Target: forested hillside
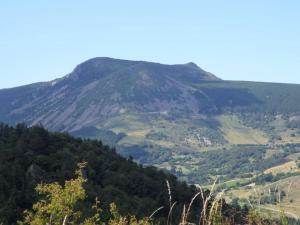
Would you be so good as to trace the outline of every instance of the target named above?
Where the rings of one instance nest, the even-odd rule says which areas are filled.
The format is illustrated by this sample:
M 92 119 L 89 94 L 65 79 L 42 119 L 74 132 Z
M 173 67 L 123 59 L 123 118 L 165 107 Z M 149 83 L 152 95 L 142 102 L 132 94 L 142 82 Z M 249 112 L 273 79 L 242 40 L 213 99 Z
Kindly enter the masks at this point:
M 108 209 L 110 203 L 115 202 L 122 214 L 130 214 L 140 216 L 149 216 L 153 211 L 162 206 L 167 206 L 169 201 L 168 190 L 166 184 L 167 179 L 170 183 L 173 201 L 178 203 L 174 209 L 179 219 L 182 205 L 189 202 L 197 192 L 195 186 L 188 186 L 184 183 L 178 182 L 174 176 L 151 167 L 145 168 L 135 163 L 130 159 L 127 160 L 116 154 L 114 150 L 102 144 L 101 141 L 83 140 L 78 138 L 74 138 L 65 133 L 50 133 L 42 127 L 35 126 L 31 128 L 27 128 L 23 125 L 18 125 L 14 128 L 1 123 L 0 131 L 0 221 L 6 224 L 13 224 L 22 216 L 22 212 L 26 209 L 30 209 L 32 205 L 37 199 L 34 189 L 38 183 L 50 183 L 56 181 L 62 183 L 67 179 L 73 178 L 77 163 L 83 161 L 87 162 L 87 166 L 83 173 L 88 180 L 85 186 L 88 196 L 89 196 L 82 207 L 84 209 L 94 204 L 96 196 L 99 198 L 104 209 Z M 199 213 L 202 202 L 200 199 L 194 203 L 194 216 Z M 168 210 L 164 209 L 158 214 L 158 218 L 166 218 Z M 103 211 L 103 216 L 107 215 L 107 211 Z

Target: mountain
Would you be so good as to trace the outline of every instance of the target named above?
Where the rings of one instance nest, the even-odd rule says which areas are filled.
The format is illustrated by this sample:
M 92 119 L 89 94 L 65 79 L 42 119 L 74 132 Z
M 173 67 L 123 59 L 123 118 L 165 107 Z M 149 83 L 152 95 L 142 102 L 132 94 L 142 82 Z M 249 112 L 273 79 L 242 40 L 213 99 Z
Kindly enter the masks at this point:
M 23 122 L 29 125 L 42 124 L 50 130 L 68 132 L 79 137 L 100 139 L 105 143 L 116 147 L 117 151 L 126 157 L 131 156 L 137 161 L 146 165 L 153 165 L 172 172 L 182 179 L 192 183 L 208 184 L 219 178 L 220 182 L 247 177 L 254 177 L 267 170 L 295 159 L 292 155 L 299 151 L 300 135 L 300 85 L 238 81 L 225 81 L 191 63 L 176 65 L 169 65 L 140 61 L 133 61 L 105 58 L 93 58 L 77 66 L 71 73 L 60 79 L 13 88 L 0 90 L 0 120 L 12 124 Z
M 59 130 L 75 131 L 86 126 L 93 125 L 103 120 L 103 118 L 108 117 L 126 112 L 151 112 L 174 111 L 183 110 L 196 113 L 200 110 L 204 110 L 201 102 L 195 97 L 202 96 L 205 100 L 205 96 L 202 93 L 191 87 L 190 83 L 197 83 L 207 80 L 217 80 L 216 77 L 202 70 L 192 63 L 171 66 L 154 63 L 119 60 L 107 58 L 94 58 L 83 63 L 76 67 L 72 73 L 62 78 L 49 82 L 35 84 L 7 90 L 0 91 L 0 102 L 4 104 L 1 109 L 0 116 L 2 120 L 11 122 L 24 121 L 30 124 L 35 124 L 42 123 L 49 128 Z

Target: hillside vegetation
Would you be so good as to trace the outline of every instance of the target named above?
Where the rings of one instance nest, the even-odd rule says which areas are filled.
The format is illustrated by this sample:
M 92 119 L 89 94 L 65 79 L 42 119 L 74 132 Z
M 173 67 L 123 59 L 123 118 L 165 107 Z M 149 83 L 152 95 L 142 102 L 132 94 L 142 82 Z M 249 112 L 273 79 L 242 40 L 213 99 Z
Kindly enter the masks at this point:
M 120 215 L 135 215 L 139 218 L 150 216 L 156 209 L 165 206 L 156 216 L 157 220 L 165 221 L 168 217 L 169 193 L 170 188 L 172 193 L 172 201 L 177 203 L 173 209 L 174 214 L 173 221 L 179 221 L 183 204 L 188 205 L 191 200 L 199 191 L 194 187 L 177 181 L 175 176 L 163 172 L 151 167 L 145 168 L 135 163 L 130 159 L 125 159 L 120 156 L 112 149 L 98 141 L 83 140 L 61 133 L 51 133 L 40 127 L 27 128 L 23 125 L 18 125 L 14 128 L 0 123 L 0 223 L 12 225 L 22 217 L 22 212 L 26 209 L 30 209 L 39 198 L 35 191 L 35 187 L 41 183 L 50 183 L 57 182 L 57 185 L 63 185 L 65 181 L 75 178 L 74 172 L 78 163 L 83 161 L 87 162 L 87 166 L 81 170 L 83 178 L 88 181 L 83 185 L 87 196 L 81 204 L 80 209 L 85 216 L 89 215 L 96 198 L 101 199 L 102 217 L 105 221 L 109 219 L 109 205 L 114 202 L 118 207 Z M 199 219 L 199 213 L 202 207 L 202 200 L 198 198 L 194 203 L 190 215 L 191 221 Z M 231 208 L 223 204 L 224 213 Z M 203 196 L 207 196 L 210 192 L 204 191 Z M 169 190 L 165 182 L 169 182 Z

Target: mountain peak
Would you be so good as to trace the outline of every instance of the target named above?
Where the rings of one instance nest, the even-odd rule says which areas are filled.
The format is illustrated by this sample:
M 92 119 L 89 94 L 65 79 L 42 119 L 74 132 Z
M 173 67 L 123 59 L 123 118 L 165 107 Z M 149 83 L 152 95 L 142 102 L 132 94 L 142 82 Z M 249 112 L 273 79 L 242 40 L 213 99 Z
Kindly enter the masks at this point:
M 195 68 L 200 69 L 200 68 L 197 64 L 193 62 L 188 62 L 190 63 L 187 63 L 184 65 Z
M 97 79 L 101 78 L 106 77 L 115 73 L 123 74 L 127 74 L 127 76 L 131 76 L 134 74 L 142 74 L 146 72 L 154 76 L 158 76 L 163 77 L 168 76 L 176 78 L 180 77 L 187 80 L 192 79 L 193 81 L 210 80 L 220 80 L 217 77 L 203 70 L 194 63 L 191 62 L 186 64 L 178 64 L 170 65 L 152 62 L 117 59 L 106 57 L 96 57 L 85 61 L 77 66 L 69 76 L 74 79 Z

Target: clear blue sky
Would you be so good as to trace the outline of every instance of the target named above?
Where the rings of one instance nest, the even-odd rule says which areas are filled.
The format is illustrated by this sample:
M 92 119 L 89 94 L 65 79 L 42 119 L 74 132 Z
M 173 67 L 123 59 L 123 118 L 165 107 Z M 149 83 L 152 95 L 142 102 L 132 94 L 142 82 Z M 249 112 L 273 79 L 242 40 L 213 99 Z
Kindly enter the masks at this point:
M 78 64 L 87 59 L 98 56 L 105 56 L 117 58 L 153 61 L 171 64 L 179 63 L 194 62 L 204 69 L 209 71 L 224 79 L 237 80 L 271 81 L 276 82 L 300 83 L 300 1 L 296 0 L 283 1 L 279 0 L 253 0 L 249 1 L 233 0 L 202 0 L 153 0 L 149 1 L 137 0 L 104 0 L 71 0 L 65 0 L 37 1 L 27 0 L 25 1 L 1 1 L 0 6 L 0 88 L 16 86 L 33 82 L 49 80 L 60 77 L 70 72 Z

